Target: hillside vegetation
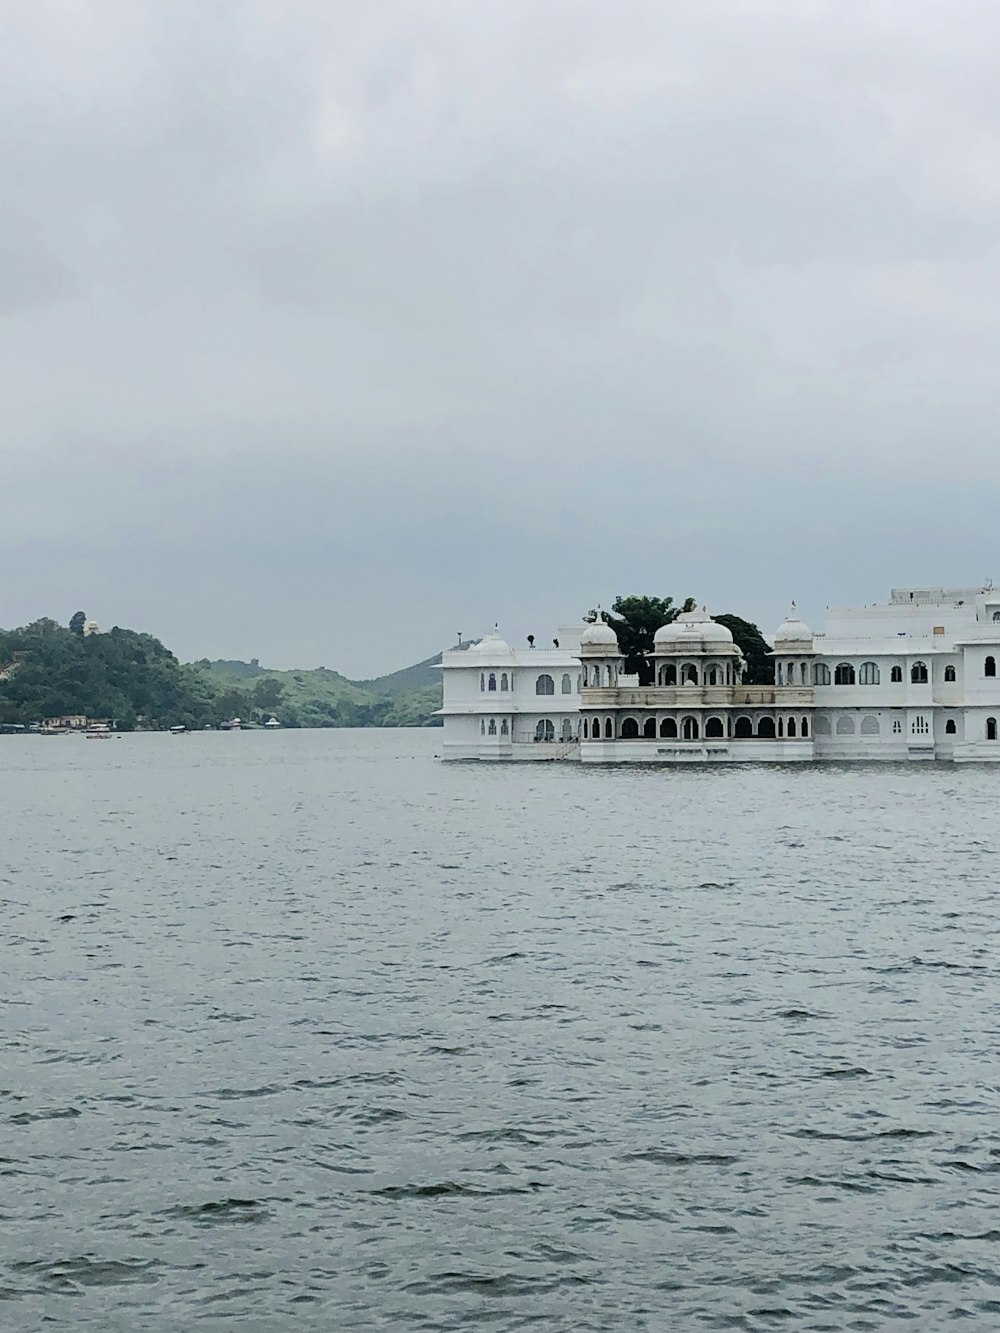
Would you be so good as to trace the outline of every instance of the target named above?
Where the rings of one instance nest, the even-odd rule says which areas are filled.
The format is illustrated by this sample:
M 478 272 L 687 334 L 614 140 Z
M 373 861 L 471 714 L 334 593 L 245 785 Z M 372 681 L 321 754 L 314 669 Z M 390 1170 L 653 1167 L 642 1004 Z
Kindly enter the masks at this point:
M 117 627 L 107 632 L 87 635 L 46 618 L 17 629 L 0 630 L 0 724 L 34 725 L 45 718 L 76 714 L 114 720 L 120 729 L 215 726 L 234 717 L 257 722 L 275 714 L 284 727 L 419 726 L 436 724 L 433 714 L 441 705 L 440 673 L 433 670 L 438 657 L 383 678 L 354 683 L 333 670 L 271 671 L 254 663 L 202 661 L 183 665 L 155 636 Z

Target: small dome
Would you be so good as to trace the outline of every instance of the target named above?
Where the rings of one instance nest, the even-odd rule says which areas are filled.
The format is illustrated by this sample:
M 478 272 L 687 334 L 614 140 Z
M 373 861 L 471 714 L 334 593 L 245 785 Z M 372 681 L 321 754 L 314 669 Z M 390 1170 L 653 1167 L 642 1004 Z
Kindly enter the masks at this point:
M 512 655 L 512 648 L 494 631 L 486 635 L 477 643 L 473 645 L 467 650 L 467 654 L 485 658 L 505 657 Z
M 788 615 L 776 632 L 774 641 L 776 645 L 780 643 L 811 643 L 813 638 L 813 631 L 798 617 L 796 605 L 793 601 Z
M 580 641 L 581 647 L 602 648 L 610 648 L 617 654 L 619 650 L 619 645 L 616 633 L 598 611 L 598 618 L 595 622 L 588 624 L 581 635 Z

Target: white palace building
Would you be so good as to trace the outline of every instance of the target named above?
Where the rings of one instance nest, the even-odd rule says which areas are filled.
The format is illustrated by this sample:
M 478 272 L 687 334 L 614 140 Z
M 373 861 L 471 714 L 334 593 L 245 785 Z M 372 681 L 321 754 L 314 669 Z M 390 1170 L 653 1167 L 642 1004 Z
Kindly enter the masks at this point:
M 603 619 L 560 628 L 551 648 L 513 649 L 494 632 L 470 647 L 443 653 L 443 759 L 492 760 L 564 759 L 595 763 L 798 762 L 821 760 L 898 760 L 1000 761 L 1000 591 L 990 584 L 973 588 L 893 589 L 887 604 L 829 611 L 825 633 L 814 633 L 792 612 L 774 635 L 774 685 L 744 684 L 745 662 L 728 629 L 712 620 L 705 609 L 684 613 L 657 631 L 652 659 L 654 682 L 646 687 L 627 673 L 614 630 Z

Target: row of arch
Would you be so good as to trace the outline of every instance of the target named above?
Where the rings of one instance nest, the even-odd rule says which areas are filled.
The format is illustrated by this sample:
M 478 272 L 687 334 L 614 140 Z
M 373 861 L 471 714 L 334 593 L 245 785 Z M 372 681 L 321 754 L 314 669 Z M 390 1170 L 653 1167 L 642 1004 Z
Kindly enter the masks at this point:
M 739 683 L 738 676 L 733 664 L 727 662 L 724 666 L 713 664 L 703 668 L 700 680 L 697 664 L 683 663 L 678 671 L 677 663 L 660 663 L 657 671 L 656 682 L 659 687 L 694 685 L 719 686 Z
M 515 679 L 513 673 L 482 672 L 480 679 L 481 692 L 506 692 L 514 690 Z M 556 692 L 555 681 L 551 675 L 544 673 L 537 677 L 535 684 L 535 695 L 540 696 L 553 696 Z M 574 690 L 571 673 L 562 673 L 560 690 L 563 695 L 573 694 Z M 581 680 L 579 674 L 576 679 L 576 688 L 579 692 Z
M 495 737 L 511 737 L 511 726 L 507 717 L 498 720 L 494 718 L 480 718 L 480 736 Z M 535 741 L 554 741 L 556 737 L 556 725 L 552 719 L 542 718 L 537 721 L 534 736 Z M 566 743 L 575 739 L 573 721 L 569 718 L 563 718 L 560 727 L 560 739 Z
M 701 723 L 697 717 L 690 715 L 681 719 L 665 718 L 659 721 L 654 717 L 645 718 L 640 725 L 639 719 L 629 715 L 622 719 L 618 739 L 672 739 L 701 740 Z M 748 715 L 739 715 L 731 725 L 731 737 L 735 739 L 808 739 L 810 733 L 808 717 L 760 717 L 756 722 Z M 611 717 L 584 718 L 581 734 L 584 740 L 616 739 L 614 721 Z M 725 739 L 727 734 L 724 718 L 710 715 L 704 722 L 704 739 Z
M 880 670 L 877 663 L 869 661 L 864 663 L 856 670 L 852 664 L 843 662 L 836 665 L 832 676 L 832 683 L 839 685 L 880 685 Z M 910 682 L 916 684 L 926 684 L 929 680 L 929 671 L 926 662 L 918 661 L 910 667 Z M 813 668 L 814 685 L 831 685 L 831 674 L 829 666 L 824 662 L 816 662 Z M 903 667 L 897 663 L 890 668 L 890 683 L 903 683 Z M 996 677 L 996 659 L 989 655 L 985 660 L 984 674 L 988 677 Z M 943 677 L 945 682 L 954 683 L 957 679 L 956 667 L 952 664 L 946 664 Z
M 880 734 L 881 726 L 879 718 L 870 715 L 862 717 L 859 728 L 855 724 L 855 719 L 849 715 L 843 715 L 837 718 L 835 725 L 831 726 L 831 719 L 821 714 L 817 714 L 814 723 L 815 736 L 848 735 L 876 736 Z M 927 718 L 922 715 L 918 715 L 912 719 L 910 726 L 911 734 L 918 736 L 930 735 L 931 725 Z M 945 735 L 953 736 L 957 734 L 957 725 L 954 719 L 948 718 L 945 723 Z M 894 734 L 902 734 L 902 719 L 893 719 L 892 730 Z M 987 719 L 987 739 L 996 739 L 995 735 L 989 736 L 990 722 L 996 730 L 996 719 Z

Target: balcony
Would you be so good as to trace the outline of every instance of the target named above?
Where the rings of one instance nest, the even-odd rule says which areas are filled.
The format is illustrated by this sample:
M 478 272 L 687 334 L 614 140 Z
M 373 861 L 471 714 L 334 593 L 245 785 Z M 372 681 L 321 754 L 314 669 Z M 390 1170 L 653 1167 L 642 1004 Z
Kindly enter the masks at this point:
M 803 686 L 687 686 L 611 688 L 582 688 L 580 695 L 580 708 L 666 709 L 683 708 L 767 707 L 790 708 L 811 707 L 814 703 L 813 687 Z

